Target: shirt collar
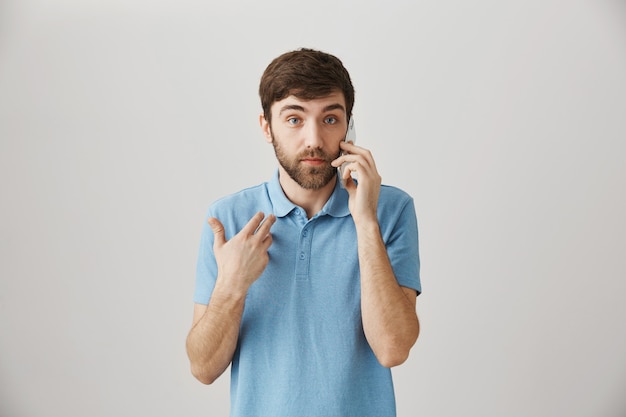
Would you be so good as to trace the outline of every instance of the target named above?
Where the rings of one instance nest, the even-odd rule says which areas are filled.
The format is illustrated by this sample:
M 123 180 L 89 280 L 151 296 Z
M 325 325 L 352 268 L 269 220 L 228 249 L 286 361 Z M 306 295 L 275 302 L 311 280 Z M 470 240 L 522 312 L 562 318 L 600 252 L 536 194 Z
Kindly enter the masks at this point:
M 272 178 L 268 183 L 268 192 L 273 208 L 274 214 L 278 217 L 283 217 L 289 214 L 290 212 L 298 207 L 285 196 L 279 181 L 279 172 L 277 168 Z M 333 217 L 344 217 L 350 215 L 348 204 L 348 192 L 340 185 L 340 181 L 336 181 L 336 184 L 332 194 L 322 209 L 315 217 L 317 217 L 328 214 Z

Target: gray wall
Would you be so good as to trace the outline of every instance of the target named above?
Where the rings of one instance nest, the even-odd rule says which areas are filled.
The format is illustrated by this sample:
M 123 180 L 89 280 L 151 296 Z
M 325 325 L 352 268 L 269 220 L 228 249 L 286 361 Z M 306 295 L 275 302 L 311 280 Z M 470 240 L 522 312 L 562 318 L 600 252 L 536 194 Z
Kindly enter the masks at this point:
M 227 416 L 228 375 L 207 388 L 191 378 L 183 344 L 190 323 L 197 247 L 206 206 L 218 197 L 270 178 L 275 166 L 273 153 L 258 129 L 257 83 L 263 69 L 275 55 L 305 45 L 339 55 L 351 72 L 357 89 L 356 117 L 360 145 L 372 149 L 384 182 L 402 187 L 414 196 L 420 224 L 424 292 L 417 303 L 424 330 L 407 363 L 395 370 L 399 416 L 521 416 L 618 417 L 626 414 L 626 302 L 626 219 L 626 8 L 623 1 L 388 1 L 383 5 L 324 1 L 298 5 L 280 0 L 227 2 L 122 0 L 5 0 L 0 3 L 0 409 L 1 417 Z

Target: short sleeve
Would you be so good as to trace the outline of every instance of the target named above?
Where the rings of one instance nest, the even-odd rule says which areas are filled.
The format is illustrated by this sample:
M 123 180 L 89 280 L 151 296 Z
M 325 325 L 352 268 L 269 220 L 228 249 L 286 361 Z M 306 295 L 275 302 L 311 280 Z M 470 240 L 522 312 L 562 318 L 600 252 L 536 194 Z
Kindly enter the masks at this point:
M 196 280 L 193 300 L 195 303 L 207 305 L 214 287 L 217 276 L 217 266 L 213 250 L 213 245 L 214 237 L 213 232 L 206 220 L 212 215 L 208 211 L 202 231 L 198 256 L 196 272 Z
M 413 200 L 410 196 L 406 195 L 404 199 L 400 200 L 398 204 L 394 207 L 390 207 L 390 212 L 384 214 L 383 218 L 390 220 L 395 217 L 395 222 L 393 221 L 387 224 L 387 230 L 383 231 L 383 236 L 386 245 L 388 256 L 398 283 L 402 286 L 414 289 L 420 294 L 421 290 L 419 244 L 417 218 Z

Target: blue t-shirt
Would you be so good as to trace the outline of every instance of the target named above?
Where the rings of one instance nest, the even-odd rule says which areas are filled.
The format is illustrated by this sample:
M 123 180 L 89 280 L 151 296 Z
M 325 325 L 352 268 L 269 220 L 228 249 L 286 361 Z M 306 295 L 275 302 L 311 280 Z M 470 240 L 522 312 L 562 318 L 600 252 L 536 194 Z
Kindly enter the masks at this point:
M 390 369 L 380 366 L 363 333 L 360 304 L 360 279 L 355 226 L 348 208 L 348 193 L 338 182 L 331 196 L 321 211 L 308 220 L 305 211 L 286 198 L 279 183 L 277 170 L 272 180 L 218 200 L 209 208 L 207 217 L 216 217 L 223 223 L 227 240 L 238 233 L 256 212 L 274 213 L 278 219 L 271 229 L 273 242 L 269 250 L 269 262 L 264 272 L 250 288 L 246 299 L 237 348 L 231 365 L 231 417 L 317 417 L 322 416 L 395 417 L 395 400 Z M 417 221 L 412 197 L 396 187 L 382 186 L 378 206 L 378 220 L 390 261 L 399 284 L 420 291 Z M 217 276 L 217 269 L 213 251 L 213 232 L 205 222 L 200 245 L 194 302 L 208 304 Z

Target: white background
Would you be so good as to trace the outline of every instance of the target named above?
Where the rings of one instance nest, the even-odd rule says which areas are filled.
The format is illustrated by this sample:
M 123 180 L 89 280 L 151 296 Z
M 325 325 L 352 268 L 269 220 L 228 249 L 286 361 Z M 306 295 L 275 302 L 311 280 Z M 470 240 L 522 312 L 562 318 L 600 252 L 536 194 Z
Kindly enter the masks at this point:
M 399 416 L 616 417 L 626 416 L 626 220 L 626 3 L 615 0 L 505 1 L 316 2 L 159 0 L 3 0 L 0 9 L 0 417 L 227 416 L 229 376 L 206 388 L 190 376 L 183 343 L 191 321 L 196 256 L 205 210 L 214 199 L 270 178 L 275 166 L 273 152 L 258 129 L 258 80 L 265 66 L 278 54 L 303 46 L 329 51 L 343 60 L 356 86 L 355 114 L 360 145 L 372 149 L 384 182 L 403 188 L 415 197 L 420 227 L 423 292 L 417 303 L 423 331 L 407 362 L 394 370 Z

